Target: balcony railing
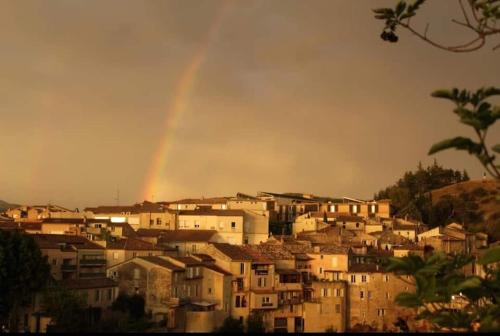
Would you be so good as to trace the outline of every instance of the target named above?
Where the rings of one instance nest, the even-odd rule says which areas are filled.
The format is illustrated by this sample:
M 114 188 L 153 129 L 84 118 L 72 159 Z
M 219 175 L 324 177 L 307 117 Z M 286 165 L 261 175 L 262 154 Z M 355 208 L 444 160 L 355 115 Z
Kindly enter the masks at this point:
M 93 273 L 80 273 L 80 278 L 99 278 L 106 277 L 106 273 L 104 272 L 95 272 Z
M 97 259 L 81 259 L 80 261 L 80 265 L 83 266 L 99 266 L 106 265 L 106 259 L 99 259 L 95 258 Z
M 262 302 L 261 307 L 273 307 L 274 305 L 274 303 L 270 302 L 266 302 L 268 303 L 263 303 Z
M 63 264 L 61 265 L 61 269 L 64 273 L 65 272 L 75 271 L 77 269 L 77 265 L 69 264 Z

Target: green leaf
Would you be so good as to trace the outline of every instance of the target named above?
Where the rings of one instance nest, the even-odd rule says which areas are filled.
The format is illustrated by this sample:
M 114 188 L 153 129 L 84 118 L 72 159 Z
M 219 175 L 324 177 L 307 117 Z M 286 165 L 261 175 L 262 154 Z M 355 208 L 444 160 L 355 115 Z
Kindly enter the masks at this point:
M 496 95 L 500 95 L 500 88 L 490 87 L 489 87 L 485 89 L 484 90 L 483 94 L 485 98 Z
M 466 150 L 472 154 L 479 154 L 481 151 L 481 146 L 468 138 L 462 137 L 455 137 L 455 138 L 444 140 L 440 142 L 433 145 L 429 151 L 428 156 L 438 152 L 446 149 L 453 148 L 460 150 Z
M 397 17 L 398 17 L 403 13 L 407 6 L 405 2 L 401 0 L 397 5 L 395 11 Z
M 393 10 L 389 8 L 376 8 L 378 9 L 373 9 L 372 11 L 377 14 L 391 14 L 392 17 L 393 11 Z
M 447 90 L 435 90 L 431 95 L 432 97 L 439 98 L 448 99 L 454 101 L 456 100 L 456 96 L 454 92 Z
M 398 305 L 406 307 L 418 307 L 422 305 L 423 304 L 419 297 L 414 293 L 405 292 L 401 292 L 403 293 L 400 293 L 396 296 L 395 301 Z
M 500 261 L 500 246 L 499 246 L 488 249 L 479 259 L 479 264 L 484 265 L 485 265 L 493 263 Z
M 500 144 L 498 144 L 492 147 L 493 152 L 494 150 L 496 153 L 500 153 Z
M 470 277 L 466 279 L 454 288 L 455 293 L 461 292 L 462 290 L 476 288 L 480 287 L 482 283 L 481 284 L 481 279 L 477 277 Z

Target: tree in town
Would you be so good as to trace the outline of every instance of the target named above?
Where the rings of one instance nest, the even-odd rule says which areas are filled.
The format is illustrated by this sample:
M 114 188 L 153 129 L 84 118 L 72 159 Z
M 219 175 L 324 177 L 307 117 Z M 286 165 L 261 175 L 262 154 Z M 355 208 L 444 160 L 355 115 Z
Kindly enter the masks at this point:
M 31 303 L 33 295 L 40 290 L 44 288 L 51 276 L 50 271 L 50 266 L 38 247 L 33 238 L 18 231 L 8 231 L 0 230 L 0 321 L 3 325 L 9 322 L 11 331 L 18 331 L 18 317 L 21 309 L 27 306 Z
M 139 320 L 145 316 L 145 302 L 144 298 L 140 295 L 136 294 L 132 295 L 128 295 L 127 293 L 121 292 L 113 303 L 112 306 L 112 310 L 122 312 L 128 314 L 132 319 Z
M 42 306 L 45 312 L 51 317 L 54 324 L 52 328 L 53 331 L 62 332 L 84 332 L 88 329 L 87 321 L 84 317 L 86 316 L 86 297 L 83 296 L 55 282 L 54 282 L 44 291 L 42 299 Z
M 247 332 L 250 333 L 264 333 L 265 331 L 265 327 L 262 312 L 255 310 L 249 315 L 247 322 Z
M 244 331 L 243 324 L 238 320 L 230 316 L 228 316 L 224 321 L 221 327 L 216 330 L 217 333 L 233 333 L 242 334 Z

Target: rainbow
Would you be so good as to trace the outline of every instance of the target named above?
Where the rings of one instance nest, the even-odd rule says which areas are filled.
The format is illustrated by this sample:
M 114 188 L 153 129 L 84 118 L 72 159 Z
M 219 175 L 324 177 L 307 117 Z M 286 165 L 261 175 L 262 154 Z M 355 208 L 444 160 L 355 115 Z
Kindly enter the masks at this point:
M 173 132 L 177 126 L 181 115 L 187 106 L 187 101 L 200 68 L 206 59 L 210 44 L 216 37 L 220 29 L 223 19 L 231 5 L 231 1 L 226 1 L 216 14 L 213 21 L 206 34 L 205 38 L 196 51 L 196 52 L 191 60 L 182 72 L 175 89 L 174 98 L 165 119 L 165 131 L 157 150 L 154 155 L 144 185 L 142 193 L 143 199 L 151 199 L 153 195 L 157 195 L 163 171 L 166 166 L 167 158 L 172 141 Z

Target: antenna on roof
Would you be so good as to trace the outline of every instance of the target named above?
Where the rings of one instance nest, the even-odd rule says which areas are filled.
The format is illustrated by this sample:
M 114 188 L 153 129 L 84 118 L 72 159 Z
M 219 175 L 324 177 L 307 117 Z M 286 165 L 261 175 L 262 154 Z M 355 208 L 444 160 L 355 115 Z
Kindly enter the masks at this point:
M 117 187 L 116 194 L 116 198 L 114 199 L 116 202 L 117 206 L 119 206 L 120 202 L 120 190 L 118 186 Z

